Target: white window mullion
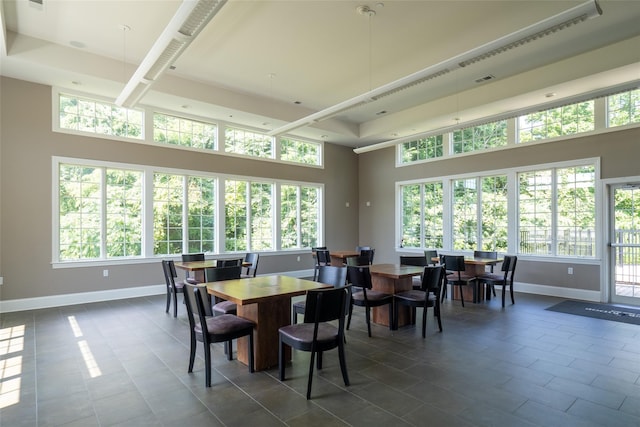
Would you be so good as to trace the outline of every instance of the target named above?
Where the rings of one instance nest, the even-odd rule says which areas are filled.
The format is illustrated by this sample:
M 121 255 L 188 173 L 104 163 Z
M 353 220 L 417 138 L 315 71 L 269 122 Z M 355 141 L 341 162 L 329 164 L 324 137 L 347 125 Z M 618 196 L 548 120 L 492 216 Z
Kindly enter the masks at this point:
M 507 247 L 509 253 L 519 253 L 519 249 L 518 245 L 519 241 L 519 206 L 518 202 L 519 198 L 519 190 L 517 176 L 517 172 L 513 171 L 507 174 L 507 208 L 508 228 Z
M 101 220 L 101 229 L 100 236 L 101 234 L 100 251 L 100 258 L 105 259 L 107 258 L 107 194 L 107 190 L 106 188 L 107 184 L 106 167 L 101 169 L 101 212 L 100 216 Z
M 443 180 L 443 249 L 448 250 L 452 250 L 453 234 L 452 225 L 453 227 L 452 214 L 452 188 L 450 179 L 445 179 L 447 180 Z
M 226 228 L 226 221 L 224 205 L 225 195 L 225 179 L 222 178 L 217 179 L 216 199 L 217 201 L 215 209 L 215 227 L 216 231 L 215 246 L 215 253 L 222 253 L 226 246 L 226 236 L 225 232 Z
M 476 180 L 476 221 L 477 225 L 476 230 L 477 235 L 476 239 L 477 243 L 476 246 L 476 250 L 482 250 L 483 246 L 482 218 L 482 178 L 479 176 Z
M 182 203 L 182 243 L 183 253 L 189 253 L 189 241 L 188 216 L 189 212 L 188 199 L 188 176 L 183 176 L 182 179 L 183 188 Z
M 551 208 L 551 218 L 552 216 L 551 225 L 551 232 L 552 236 L 551 243 L 552 247 L 550 253 L 551 256 L 557 256 L 558 232 L 558 209 L 557 205 L 558 189 L 558 181 L 557 177 L 558 169 L 553 167 L 551 177 L 552 182 L 551 189 L 551 201 L 552 199 Z
M 247 239 L 245 243 L 248 251 L 250 252 L 252 249 L 252 220 L 251 201 L 252 197 L 251 190 L 251 181 L 246 181 L 246 197 L 245 201 L 246 205 L 246 216 L 247 230 L 245 239 Z

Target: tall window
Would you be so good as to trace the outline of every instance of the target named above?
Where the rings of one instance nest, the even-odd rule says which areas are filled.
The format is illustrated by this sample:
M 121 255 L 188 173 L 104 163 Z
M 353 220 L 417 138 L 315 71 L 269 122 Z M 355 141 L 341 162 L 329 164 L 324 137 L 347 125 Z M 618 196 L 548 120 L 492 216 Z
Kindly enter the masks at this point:
M 480 213 L 481 217 L 481 250 L 488 251 L 507 252 L 508 230 L 508 203 L 507 180 L 507 176 L 491 176 L 480 178 L 482 192 L 481 197 Z
M 213 178 L 197 177 L 191 176 L 187 178 L 188 192 L 187 191 L 188 204 L 187 220 L 188 228 L 188 253 L 215 252 L 216 248 L 215 244 L 216 238 L 216 219 L 215 214 L 216 200 L 216 190 L 217 180 Z
M 519 244 L 521 253 L 544 255 L 586 256 L 591 257 L 595 256 L 595 168 L 592 164 L 583 166 L 536 171 L 518 174 L 519 180 Z
M 184 193 L 184 187 L 185 177 L 182 175 L 174 175 L 170 174 L 156 173 L 154 176 L 153 199 L 154 233 L 154 255 L 162 255 L 181 254 L 183 251 L 183 212 L 185 200 Z
M 613 127 L 640 122 L 640 89 L 636 89 L 630 91 L 614 95 L 608 96 L 608 126 Z
M 558 169 L 556 174 L 557 178 L 557 222 L 557 255 L 586 256 L 591 257 L 595 256 L 595 168 L 591 165 L 577 167 Z
M 251 210 L 250 214 L 251 228 L 251 250 L 259 251 L 264 250 L 269 250 L 274 248 L 274 236 L 273 231 L 274 227 L 273 208 L 273 185 L 269 183 L 260 183 L 252 182 L 250 187 L 251 195 Z
M 236 128 L 227 127 L 225 130 L 225 152 L 234 153 L 257 157 L 268 158 L 274 158 L 274 153 L 273 144 L 274 138 L 265 134 L 258 133 Z
M 320 188 L 315 186 L 308 186 L 283 184 L 280 188 L 281 199 L 280 204 L 281 249 L 308 248 L 316 246 L 320 240 L 320 227 L 319 223 L 320 213 Z
M 457 154 L 483 150 L 490 148 L 505 146 L 507 143 L 507 121 L 504 120 L 459 130 L 453 132 L 453 153 Z
M 140 256 L 142 252 L 142 172 L 127 170 L 60 163 L 58 169 L 58 219 L 59 223 L 57 259 L 61 261 Z
M 109 103 L 68 95 L 59 94 L 59 124 L 60 128 L 102 135 L 140 139 L 144 139 L 143 126 L 143 111 L 124 108 Z
M 475 250 L 478 246 L 478 197 L 477 180 L 474 178 L 468 179 L 455 180 L 452 182 L 453 192 L 453 250 Z
M 318 165 L 322 164 L 321 153 L 322 153 L 321 144 L 317 143 L 304 141 L 288 138 L 280 138 L 280 159 L 285 161 L 313 165 Z
M 594 114 L 594 101 L 587 101 L 585 102 L 559 107 L 519 117 L 518 124 L 519 133 L 518 137 L 520 142 L 526 142 L 557 137 L 565 135 L 570 135 L 594 130 L 595 117 Z
M 248 232 L 247 226 L 248 226 L 247 216 L 248 212 L 247 206 L 248 190 L 246 181 L 232 180 L 225 180 L 225 201 L 224 205 L 225 211 L 225 250 L 233 252 L 240 251 L 246 251 L 248 244 L 247 238 Z
M 443 248 L 443 187 L 442 182 L 433 182 L 434 183 L 410 184 L 401 186 L 402 220 L 401 229 L 402 227 L 401 246 L 409 248 Z
M 155 113 L 153 122 L 154 128 L 154 141 L 156 142 L 210 150 L 215 150 L 217 145 L 217 125 L 158 113 Z
M 403 143 L 399 146 L 401 163 L 409 163 L 429 159 L 442 157 L 444 155 L 443 144 L 443 135 L 437 135 Z

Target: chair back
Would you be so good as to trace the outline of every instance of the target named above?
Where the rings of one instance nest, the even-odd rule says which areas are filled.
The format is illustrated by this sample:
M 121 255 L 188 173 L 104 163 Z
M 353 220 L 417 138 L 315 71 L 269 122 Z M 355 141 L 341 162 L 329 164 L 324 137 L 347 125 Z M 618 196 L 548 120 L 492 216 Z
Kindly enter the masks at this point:
M 347 267 L 329 266 L 320 266 L 318 271 L 317 282 L 331 285 L 335 287 L 343 287 L 346 285 Z
M 356 246 L 356 247 L 355 251 L 357 252 L 361 252 L 363 250 L 371 250 L 371 247 L 369 246 Z
M 321 249 L 321 250 L 316 251 L 316 264 L 319 266 L 326 265 L 330 265 L 331 263 L 330 251 L 325 249 Z
M 429 265 L 430 262 L 428 260 L 425 256 L 400 256 L 400 264 L 402 265 L 419 266 L 425 266 Z
M 163 260 L 162 263 L 163 271 L 165 278 L 166 286 L 174 292 L 176 288 L 175 283 L 175 277 L 177 277 L 174 262 L 171 260 Z
M 205 259 L 205 254 L 203 253 L 197 253 L 189 254 L 191 253 L 187 254 L 182 254 L 182 261 L 184 262 L 199 261 L 204 261 Z
M 360 256 L 368 258 L 368 264 L 372 264 L 373 262 L 374 257 L 375 253 L 375 249 L 370 248 L 368 249 L 362 249 L 360 252 Z
M 444 261 L 445 269 L 449 272 L 457 273 L 459 280 L 461 276 L 461 273 L 465 271 L 465 267 L 464 256 L 444 255 Z
M 426 260 L 427 260 L 427 265 L 435 265 L 439 262 L 432 260 L 435 258 L 439 258 L 438 253 L 436 250 L 425 250 L 424 252 Z
M 241 278 L 241 265 L 236 265 L 234 266 L 225 267 L 207 268 L 205 270 L 205 278 L 206 282 L 211 282 L 228 280 L 239 279 Z
M 204 334 L 206 331 L 206 324 L 205 317 L 210 317 L 214 315 L 211 308 L 211 304 L 204 302 L 205 297 L 208 303 L 208 298 L 205 285 L 193 284 L 186 283 L 184 291 L 185 295 L 185 303 L 187 310 L 190 325 L 193 329 L 197 324 L 201 324 L 203 329 Z M 203 292 L 205 296 L 203 298 Z
M 246 270 L 245 272 L 246 276 L 256 277 L 259 259 L 259 254 L 257 253 L 247 253 L 245 256 L 244 261 L 245 263 L 249 263 L 250 265 L 246 267 L 245 266 Z
M 354 287 L 365 289 L 371 289 L 372 285 L 370 271 L 368 264 L 367 266 L 347 266 L 347 275 L 349 283 Z
M 220 259 L 216 261 L 216 267 L 218 268 L 223 267 L 242 266 L 243 258 L 239 258 L 235 259 Z
M 346 258 L 346 262 L 347 266 L 367 266 L 370 264 L 369 261 L 369 257 L 367 256 L 352 256 Z
M 440 298 L 442 290 L 445 277 L 445 270 L 443 266 L 426 266 L 424 270 L 422 278 L 421 289 L 427 293 L 432 293 L 437 297 L 435 298 Z
M 507 269 L 505 273 L 505 285 L 507 282 L 507 275 L 509 276 L 508 279 L 511 285 L 513 283 L 517 261 L 517 256 L 505 256 L 504 258 L 503 265 L 503 269 L 505 268 L 504 265 L 506 263 L 508 264 Z
M 320 250 L 327 250 L 327 247 L 325 246 L 320 246 L 318 247 L 313 247 L 311 248 L 312 252 L 316 252 Z
M 327 322 L 335 320 L 340 320 L 340 325 L 339 329 L 343 330 L 347 299 L 348 294 L 347 289 L 343 288 L 334 288 L 311 290 L 307 291 L 305 306 L 304 323 L 314 323 Z

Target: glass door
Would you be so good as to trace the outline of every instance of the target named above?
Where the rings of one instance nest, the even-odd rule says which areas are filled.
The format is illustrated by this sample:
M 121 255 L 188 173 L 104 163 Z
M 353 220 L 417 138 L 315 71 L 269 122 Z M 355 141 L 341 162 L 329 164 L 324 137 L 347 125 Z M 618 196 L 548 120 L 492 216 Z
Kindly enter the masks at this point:
M 610 229 L 610 238 L 611 286 L 610 293 L 612 302 L 640 305 L 640 183 L 636 185 L 615 185 L 611 187 L 611 196 L 610 205 L 612 209 Z

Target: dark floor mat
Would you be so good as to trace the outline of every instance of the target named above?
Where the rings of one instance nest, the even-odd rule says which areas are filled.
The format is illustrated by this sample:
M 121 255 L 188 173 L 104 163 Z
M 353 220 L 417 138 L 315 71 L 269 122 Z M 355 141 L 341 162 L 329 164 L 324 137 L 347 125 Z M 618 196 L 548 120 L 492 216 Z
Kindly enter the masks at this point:
M 546 310 L 600 319 L 626 323 L 640 325 L 640 309 L 637 309 L 613 305 L 588 302 L 567 300 L 550 307 L 546 308 Z

